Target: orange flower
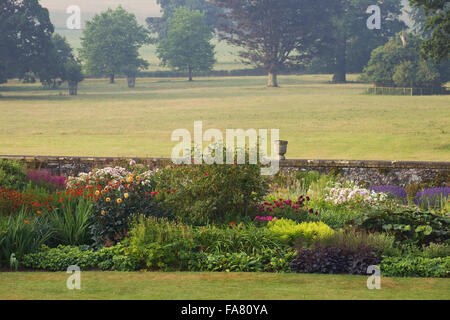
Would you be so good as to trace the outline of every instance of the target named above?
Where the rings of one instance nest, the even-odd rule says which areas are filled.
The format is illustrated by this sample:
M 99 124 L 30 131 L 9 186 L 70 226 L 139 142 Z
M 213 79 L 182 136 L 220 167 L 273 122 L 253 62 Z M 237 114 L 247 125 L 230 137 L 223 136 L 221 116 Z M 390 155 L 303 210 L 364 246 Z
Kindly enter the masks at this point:
M 118 204 L 120 204 L 124 201 L 120 198 L 118 198 L 117 201 Z
M 43 213 L 41 211 L 37 211 L 37 214 L 40 215 Z
M 237 223 L 233 221 L 229 223 L 229 226 L 237 225 L 235 224 Z
M 29 224 L 30 224 L 30 221 L 29 220 L 25 220 L 24 223 Z
M 101 212 L 101 215 L 105 215 L 105 211 L 103 209 Z

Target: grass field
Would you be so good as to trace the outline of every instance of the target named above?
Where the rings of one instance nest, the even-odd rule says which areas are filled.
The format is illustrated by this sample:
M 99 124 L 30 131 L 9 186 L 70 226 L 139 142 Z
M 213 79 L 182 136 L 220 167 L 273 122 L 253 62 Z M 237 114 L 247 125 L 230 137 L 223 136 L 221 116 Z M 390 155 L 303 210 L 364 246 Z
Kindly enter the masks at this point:
M 81 272 L 81 290 L 70 290 L 66 288 L 67 273 L 20 272 L 18 273 L 0 273 L 0 299 L 142 299 L 187 300 L 220 299 L 235 300 L 292 300 L 315 299 L 348 299 L 352 300 L 365 299 L 448 299 L 450 295 L 450 279 L 396 278 L 381 278 L 381 290 L 369 290 L 366 285 L 367 277 L 363 276 L 339 275 L 281 274 L 236 273 L 144 273 L 106 272 Z
M 187 128 L 192 134 L 194 120 L 203 120 L 204 130 L 211 128 L 225 129 L 280 128 L 280 138 L 289 140 L 287 158 L 298 158 L 413 160 L 450 161 L 450 96 L 370 96 L 364 94 L 366 84 L 353 83 L 342 85 L 329 84 L 330 75 L 280 76 L 280 88 L 265 88 L 266 77 L 199 78 L 190 83 L 184 79 L 138 79 L 136 88 L 128 89 L 124 78 L 112 85 L 103 79 L 96 80 L 90 79 L 81 83 L 78 97 L 69 97 L 65 88 L 58 90 L 43 90 L 40 84 L 26 85 L 13 81 L 0 87 L 0 154 L 88 156 L 121 156 L 125 157 L 144 156 L 169 156 L 176 143 L 171 141 L 171 133 L 177 128 Z

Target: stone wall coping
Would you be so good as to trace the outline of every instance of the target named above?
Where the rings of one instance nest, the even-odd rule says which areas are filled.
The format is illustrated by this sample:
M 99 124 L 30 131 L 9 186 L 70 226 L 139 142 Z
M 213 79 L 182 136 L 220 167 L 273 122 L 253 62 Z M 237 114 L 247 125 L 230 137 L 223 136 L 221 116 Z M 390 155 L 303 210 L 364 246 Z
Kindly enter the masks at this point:
M 280 167 L 291 168 L 364 168 L 407 169 L 437 169 L 450 170 L 450 162 L 411 161 L 394 161 L 372 160 L 338 160 L 316 159 L 288 159 L 284 160 L 280 160 Z M 117 161 L 132 160 L 143 163 L 170 163 L 172 159 L 168 158 L 136 157 L 84 157 L 62 156 L 45 156 L 23 155 L 0 155 L 0 159 L 4 159 L 17 160 L 30 163 L 49 163 L 53 162 L 62 163 L 84 163 L 88 164 L 105 163 L 112 163 Z

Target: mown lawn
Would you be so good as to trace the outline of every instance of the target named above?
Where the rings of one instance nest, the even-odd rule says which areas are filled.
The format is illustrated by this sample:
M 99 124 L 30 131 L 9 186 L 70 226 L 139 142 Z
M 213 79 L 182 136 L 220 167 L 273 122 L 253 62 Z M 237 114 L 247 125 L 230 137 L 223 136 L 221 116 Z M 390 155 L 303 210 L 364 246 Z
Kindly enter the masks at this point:
M 117 156 L 130 157 L 139 156 L 168 157 L 176 143 L 171 141 L 171 134 L 177 128 L 186 128 L 193 134 L 194 121 L 203 119 L 204 131 L 211 128 L 226 129 L 280 129 L 280 138 L 289 140 L 287 158 L 415 160 L 446 161 L 450 160 L 450 96 L 371 96 L 363 94 L 368 84 L 351 83 L 344 85 L 329 84 L 330 75 L 280 76 L 280 88 L 266 88 L 266 77 L 200 78 L 191 83 L 183 79 L 138 79 L 136 88 L 128 90 L 125 79 L 119 79 L 116 84 L 110 85 L 105 79 L 84 81 L 79 87 L 79 97 L 68 97 L 65 87 L 60 90 L 43 90 L 39 84 L 26 85 L 13 81 L 5 85 L 0 85 L 0 154 L 90 156 Z
M 263 299 L 288 300 L 323 299 L 450 299 L 450 279 L 396 278 L 381 278 L 381 290 L 368 290 L 366 285 L 367 277 L 363 276 L 337 275 L 283 274 L 239 273 L 162 273 L 140 272 L 133 273 L 113 272 L 81 272 L 81 290 L 67 290 L 66 281 L 69 275 L 65 273 L 25 272 L 14 273 L 4 272 L 0 274 L 0 299 L 128 299 L 201 300 L 205 299 L 224 300 L 256 300 Z

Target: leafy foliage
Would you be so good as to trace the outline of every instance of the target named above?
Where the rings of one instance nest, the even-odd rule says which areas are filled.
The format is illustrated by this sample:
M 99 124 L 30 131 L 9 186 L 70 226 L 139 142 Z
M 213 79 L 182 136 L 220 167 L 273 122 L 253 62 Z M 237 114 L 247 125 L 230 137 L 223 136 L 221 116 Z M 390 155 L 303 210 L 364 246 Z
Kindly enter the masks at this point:
M 439 86 L 448 81 L 448 66 L 444 65 L 437 65 L 429 61 L 421 59 L 419 55 L 419 50 L 421 39 L 411 34 L 401 33 L 389 40 L 386 44 L 375 49 L 372 54 L 368 64 L 364 71 L 363 79 L 372 82 L 380 86 L 420 87 L 427 88 L 431 88 Z
M 169 66 L 178 71 L 187 71 L 189 74 L 189 80 L 192 80 L 192 73 L 198 71 L 207 71 L 211 70 L 215 62 L 214 55 L 214 46 L 209 42 L 212 38 L 212 33 L 206 23 L 204 14 L 199 11 L 192 11 L 185 7 L 175 9 L 172 17 L 168 21 L 168 32 L 167 37 L 161 40 L 157 49 L 157 53 L 164 66 Z
M 158 34 L 158 40 L 161 40 L 167 37 L 168 29 L 168 20 L 172 17 L 177 8 L 184 7 L 194 11 L 196 10 L 199 11 L 205 15 L 207 26 L 212 30 L 216 27 L 218 20 L 217 14 L 221 11 L 206 0 L 157 0 L 158 5 L 161 7 L 162 15 L 161 17 L 150 17 L 146 19 L 148 26 L 152 33 Z
M 163 169 L 156 173 L 154 177 L 155 181 L 156 199 L 175 217 L 183 222 L 198 225 L 204 225 L 210 223 L 227 223 L 233 221 L 238 221 L 250 217 L 251 212 L 261 200 L 267 191 L 267 179 L 261 175 L 259 165 L 225 165 L 216 164 L 212 165 L 202 164 L 171 167 Z
M 448 1 L 438 0 L 410 0 L 411 4 L 418 6 L 423 6 L 426 17 L 425 26 L 425 31 L 431 32 L 431 38 L 424 41 L 422 46 L 424 55 L 431 57 L 438 62 L 445 60 L 448 60 L 450 49 L 450 45 L 448 40 L 450 27 L 450 7 Z
M 395 236 L 396 240 L 402 242 L 409 242 L 419 244 L 427 244 L 431 242 L 439 243 L 450 240 L 450 218 L 423 211 L 407 210 L 399 212 L 385 210 L 383 211 L 377 211 L 365 214 L 355 218 L 354 223 L 361 228 L 373 232 L 386 232 Z
M 175 270 L 186 270 L 195 266 L 196 270 L 201 270 L 207 256 L 224 256 L 228 254 L 252 257 L 268 250 L 274 253 L 283 249 L 283 245 L 279 242 L 264 228 L 257 228 L 251 225 L 246 226 L 242 225 L 230 227 L 190 227 L 180 223 L 163 219 L 145 218 L 141 216 L 134 224 L 130 232 L 130 246 L 134 255 L 148 267 L 152 269 Z
M 21 265 L 28 268 L 45 270 L 50 271 L 66 271 L 70 265 L 77 265 L 82 270 L 99 269 L 106 270 L 129 271 L 136 271 L 139 267 L 138 261 L 129 253 L 126 247 L 119 245 L 108 248 L 104 248 L 98 251 L 94 251 L 85 246 L 78 247 L 64 246 L 61 245 L 56 248 L 43 247 L 39 252 L 28 254 L 21 260 Z
M 21 190 L 25 186 L 26 182 L 26 172 L 25 168 L 23 164 L 17 161 L 12 161 L 4 159 L 0 159 L 0 187 L 5 188 L 16 190 Z
M 379 1 L 375 2 L 371 0 L 341 0 L 329 2 L 329 12 L 326 19 L 327 23 L 328 32 L 324 40 L 320 43 L 314 64 L 322 67 L 322 72 L 333 73 L 333 82 L 346 82 L 346 72 L 360 73 L 370 58 L 371 51 L 384 43 L 397 32 L 401 31 L 405 26 L 401 19 L 403 5 L 400 1 L 396 0 Z M 379 5 L 382 24 L 381 29 L 377 30 L 371 30 L 366 27 L 366 18 L 370 15 L 363 15 L 368 7 L 374 4 Z
M 307 63 L 310 59 L 310 55 L 313 49 L 313 44 L 322 38 L 325 32 L 323 15 L 326 15 L 328 4 L 323 1 L 305 0 L 258 0 L 254 1 L 248 0 L 237 1 L 233 0 L 211 0 L 212 3 L 223 10 L 223 17 L 227 23 L 223 23 L 218 26 L 220 38 L 235 46 L 244 48 L 239 54 L 243 62 L 263 68 L 269 72 L 269 86 L 277 86 L 276 74 L 283 69 Z
M 91 215 L 93 212 L 93 204 L 88 200 L 81 198 L 77 198 L 73 199 L 65 199 L 60 208 L 55 208 L 52 212 L 48 214 L 48 218 L 53 230 L 52 241 L 57 244 L 68 245 L 82 245 L 91 243 L 91 236 L 89 228 Z
M 55 88 L 62 83 L 64 77 L 67 72 L 66 64 L 75 62 L 75 58 L 73 54 L 71 46 L 67 42 L 66 38 L 58 34 L 53 34 L 51 40 L 51 48 L 45 56 L 46 62 L 39 71 L 39 76 L 42 83 L 47 87 Z M 62 80 L 58 82 L 58 78 Z
M 189 271 L 226 272 L 290 272 L 290 264 L 296 255 L 294 249 L 278 250 L 269 248 L 250 255 L 244 252 L 234 253 L 201 254 L 195 259 L 189 260 Z
M 293 271 L 301 273 L 313 273 L 336 274 L 342 273 L 363 275 L 367 273 L 368 266 L 372 265 L 376 265 L 381 262 L 381 258 L 371 247 L 359 247 L 356 249 L 352 249 L 344 247 L 326 247 L 316 246 L 311 249 L 301 249 L 298 253 L 297 258 L 290 264 Z
M 52 49 L 51 39 L 51 35 L 55 30 L 50 20 L 48 10 L 42 7 L 38 0 L 29 0 L 25 1 L 13 0 L 2 0 L 0 3 L 0 83 L 5 83 L 7 79 L 15 76 L 22 77 L 25 73 L 30 71 L 39 72 L 46 63 L 46 55 Z
M 400 277 L 450 277 L 450 256 L 440 258 L 409 257 L 384 257 L 380 266 L 381 270 L 383 276 Z
M 139 48 L 149 41 L 149 32 L 142 26 L 138 25 L 135 15 L 127 12 L 120 6 L 114 10 L 110 9 L 102 13 L 97 15 L 90 21 L 86 22 L 86 27 L 83 31 L 83 35 L 81 43 L 80 57 L 84 60 L 87 72 L 96 75 L 106 75 L 110 77 L 111 82 L 114 82 L 114 76 L 120 72 L 123 65 L 132 64 L 144 68 L 149 65 L 139 58 Z
M 116 184 L 110 185 L 101 190 L 97 190 L 98 198 L 94 205 L 94 213 L 92 217 L 90 229 L 92 234 L 95 246 L 100 247 L 104 245 L 110 246 L 120 241 L 128 235 L 129 223 L 133 217 L 140 214 L 146 216 L 163 217 L 167 215 L 166 210 L 158 203 L 157 203 L 152 195 L 152 186 L 147 184 L 142 184 L 140 180 L 137 180 L 139 176 L 130 175 L 127 179 L 127 183 L 123 184 L 119 180 Z
M 332 229 L 325 224 L 321 222 L 304 222 L 299 224 L 292 220 L 286 219 L 278 219 L 272 221 L 268 223 L 267 227 L 269 231 L 281 241 L 287 244 L 293 245 L 299 243 L 299 242 L 309 244 L 317 240 L 326 238 L 330 237 L 335 233 Z
M 5 264 L 5 262 L 10 260 L 11 255 L 14 254 L 19 263 L 25 254 L 36 251 L 49 239 L 51 232 L 50 227 L 43 217 L 39 216 L 29 217 L 28 211 L 22 210 L 16 215 L 11 215 L 7 217 L 0 217 L 0 266 Z

